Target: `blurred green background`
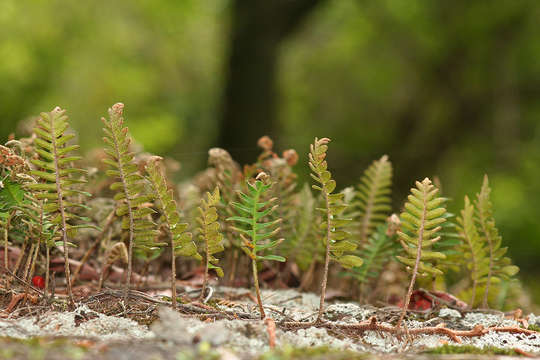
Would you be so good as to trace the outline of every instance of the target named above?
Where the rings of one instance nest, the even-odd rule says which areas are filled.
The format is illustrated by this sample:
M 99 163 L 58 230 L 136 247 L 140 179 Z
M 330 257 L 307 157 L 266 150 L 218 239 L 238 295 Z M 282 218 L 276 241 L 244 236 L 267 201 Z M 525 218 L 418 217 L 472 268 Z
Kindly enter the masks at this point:
M 239 162 L 253 161 L 259 152 L 255 145 L 260 135 L 271 135 L 279 149 L 295 148 L 305 161 L 308 145 L 316 135 L 333 138 L 329 162 L 341 186 L 353 185 L 370 161 L 388 153 L 395 166 L 395 195 L 396 211 L 414 180 L 439 175 L 445 195 L 455 199 L 450 206 L 454 214 L 462 207 L 464 195 L 478 192 L 484 172 L 490 175 L 497 222 L 504 239 L 527 284 L 532 284 L 536 301 L 540 303 L 540 210 L 536 199 L 540 199 L 540 0 L 466 0 L 444 1 L 422 0 L 94 0 L 90 1 L 40 0 L 1 0 L 0 5 L 0 135 L 3 140 L 11 133 L 21 134 L 18 122 L 58 105 L 67 109 L 85 151 L 101 144 L 101 118 L 114 102 L 124 102 L 131 133 L 149 151 L 172 156 L 182 162 L 184 177 L 204 168 L 209 146 L 225 146 Z M 306 173 L 302 161 L 298 171 Z

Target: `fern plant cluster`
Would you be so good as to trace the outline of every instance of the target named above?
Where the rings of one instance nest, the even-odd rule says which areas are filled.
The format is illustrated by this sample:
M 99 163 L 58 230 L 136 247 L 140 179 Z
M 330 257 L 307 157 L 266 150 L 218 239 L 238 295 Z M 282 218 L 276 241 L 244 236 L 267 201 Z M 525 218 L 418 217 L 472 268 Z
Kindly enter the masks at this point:
M 124 302 L 128 302 L 142 264 L 159 263 L 169 267 L 172 306 L 178 306 L 177 278 L 198 271 L 202 274 L 200 301 L 205 302 L 211 294 L 209 288 L 217 276 L 229 284 L 254 285 L 260 318 L 266 318 L 261 286 L 296 286 L 321 292 L 317 322 L 323 321 L 327 286 L 339 287 L 364 301 L 385 300 L 385 282 L 389 271 L 409 273 L 409 283 L 402 286 L 403 319 L 415 287 L 429 285 L 433 290 L 452 291 L 457 278 L 462 278 L 459 295 L 472 307 L 492 307 L 503 286 L 513 286 L 518 269 L 507 256 L 495 223 L 487 176 L 473 202 L 467 196 L 457 218 L 446 210 L 451 200 L 441 195 L 438 187 L 428 178 L 414 183 L 398 214 L 393 213 L 392 185 L 393 165 L 386 154 L 369 165 L 355 186 L 340 190 L 332 174 L 328 158 L 331 141 L 327 138 L 315 138 L 304 161 L 292 148 L 278 154 L 271 139 L 263 136 L 258 143 L 262 151 L 253 164 L 240 166 L 225 149 L 214 148 L 209 151 L 209 167 L 188 182 L 176 186 L 165 171 L 166 163 L 161 157 L 142 153 L 134 145 L 124 119 L 124 105 L 119 103 L 112 106 L 103 122 L 104 141 L 101 159 L 106 169 L 88 175 L 84 168 L 104 168 L 76 155 L 76 135 L 70 130 L 66 111 L 59 108 L 40 114 L 31 137 L 8 141 L 0 150 L 0 219 L 6 285 L 21 275 L 28 284 L 36 273 L 46 275 L 44 295 L 49 296 L 49 265 L 51 256 L 63 255 L 66 288 L 69 300 L 73 304 L 71 250 L 84 262 L 95 249 L 104 253 L 100 281 L 107 287 L 106 270 L 115 262 L 126 263 L 124 282 Z M 115 206 L 103 224 L 94 223 L 87 217 L 89 196 L 100 198 L 112 196 Z M 295 169 L 302 165 L 310 170 L 311 182 L 301 185 Z M 91 227 L 96 241 L 90 244 L 77 234 L 77 229 Z M 14 246 L 22 250 L 15 265 L 8 256 Z

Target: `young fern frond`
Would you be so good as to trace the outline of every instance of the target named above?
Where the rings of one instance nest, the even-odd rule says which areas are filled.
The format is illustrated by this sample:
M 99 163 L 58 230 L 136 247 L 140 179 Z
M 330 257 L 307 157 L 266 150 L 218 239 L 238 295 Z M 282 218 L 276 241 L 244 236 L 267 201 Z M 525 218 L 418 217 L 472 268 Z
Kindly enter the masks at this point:
M 488 299 L 490 287 L 492 283 L 498 282 L 502 279 L 508 279 L 515 275 L 520 269 L 516 266 L 511 264 L 511 259 L 504 256 L 507 251 L 507 247 L 501 247 L 502 238 L 499 234 L 495 224 L 490 197 L 491 188 L 489 186 L 489 179 L 485 174 L 480 193 L 478 193 L 475 203 L 476 210 L 475 215 L 475 221 L 477 225 L 478 231 L 483 242 L 487 245 L 487 249 L 489 256 L 489 267 L 485 284 L 482 306 L 488 308 Z
M 383 225 L 391 210 L 391 200 L 392 170 L 392 165 L 386 154 L 379 159 L 373 162 L 366 170 L 361 178 L 356 194 L 357 200 L 354 204 L 360 214 L 360 228 L 359 234 L 362 244 L 366 242 L 370 236 L 378 226 Z
M 433 266 L 434 261 L 446 258 L 444 254 L 430 249 L 434 244 L 442 238 L 436 234 L 443 228 L 440 225 L 446 221 L 444 216 L 446 209 L 441 205 L 447 200 L 441 197 L 436 197 L 439 190 L 434 186 L 427 177 L 422 182 L 416 181 L 416 187 L 412 189 L 401 215 L 401 227 L 402 231 L 397 232 L 402 246 L 405 252 L 404 256 L 397 256 L 398 260 L 412 270 L 410 283 L 405 300 L 402 314 L 398 322 L 399 327 L 408 309 L 415 281 L 418 274 L 443 275 L 442 271 Z
M 76 176 L 83 174 L 84 170 L 74 167 L 73 163 L 82 157 L 71 155 L 73 151 L 78 149 L 79 145 L 68 145 L 69 141 L 73 139 L 76 135 L 65 133 L 69 125 L 65 110 L 57 107 L 48 113 L 41 113 L 34 130 L 36 146 L 35 150 L 39 155 L 39 159 L 30 160 L 38 169 L 29 172 L 43 182 L 28 185 L 37 199 L 46 201 L 44 208 L 45 212 L 51 215 L 52 223 L 58 225 L 61 232 L 65 264 L 65 272 L 69 301 L 73 306 L 73 301 L 69 263 L 69 245 L 68 236 L 73 236 L 77 228 L 89 227 L 83 224 L 73 225 L 69 223 L 73 220 L 87 221 L 88 219 L 82 218 L 74 213 L 72 209 L 85 206 L 69 200 L 75 195 L 89 196 L 90 194 L 76 189 L 74 185 L 85 182 Z
M 284 239 L 272 240 L 280 231 L 278 226 L 281 222 L 280 218 L 270 221 L 264 221 L 277 209 L 277 205 L 271 204 L 278 199 L 274 198 L 267 201 L 263 200 L 272 186 L 272 184 L 265 173 L 260 173 L 257 177 L 254 183 L 247 181 L 247 193 L 238 192 L 240 202 L 232 202 L 231 204 L 236 210 L 238 215 L 227 218 L 228 221 L 233 221 L 237 224 L 234 228 L 239 234 L 243 242 L 242 249 L 252 260 L 252 268 L 254 281 L 261 318 L 263 320 L 266 316 L 263 308 L 258 279 L 257 266 L 258 261 L 265 260 L 285 262 L 286 258 L 276 255 L 261 255 L 261 253 L 276 248 Z
M 219 189 L 217 186 L 212 193 L 207 192 L 206 197 L 206 201 L 203 197 L 201 200 L 201 206 L 198 208 L 199 214 L 197 221 L 200 227 L 198 228 L 199 238 L 203 243 L 205 258 L 205 270 L 203 284 L 200 297 L 201 301 L 205 296 L 208 279 L 208 273 L 209 269 L 214 269 L 219 277 L 223 277 L 224 273 L 221 267 L 217 266 L 219 259 L 213 255 L 224 251 L 223 240 L 223 236 L 220 230 L 220 225 L 218 221 L 219 216 L 218 215 L 216 206 L 220 203 L 220 194 Z
M 378 278 L 385 265 L 397 254 L 399 244 L 394 240 L 394 236 L 388 236 L 387 231 L 387 226 L 383 225 L 379 225 L 374 233 L 372 233 L 367 242 L 362 248 L 363 256 L 363 264 L 359 267 L 353 268 L 351 274 L 361 285 L 363 287 L 374 279 Z
M 185 256 L 200 260 L 201 256 L 198 252 L 195 244 L 192 240 L 192 234 L 186 231 L 189 224 L 180 222 L 180 215 L 173 195 L 173 191 L 168 189 L 165 177 L 159 168 L 158 162 L 162 158 L 156 157 L 148 162 L 145 169 L 149 176 L 149 179 L 152 186 L 157 203 L 158 208 L 161 214 L 162 223 L 166 226 L 171 238 L 171 279 L 172 305 L 175 309 L 177 304 L 176 291 L 176 256 Z
M 332 179 L 331 174 L 327 169 L 326 154 L 330 140 L 327 138 L 318 139 L 316 137 L 314 143 L 310 145 L 309 161 L 309 165 L 312 172 L 310 175 L 319 185 L 311 185 L 316 190 L 320 191 L 324 199 L 325 207 L 317 210 L 322 211 L 325 216 L 324 222 L 320 224 L 321 228 L 325 229 L 325 234 L 324 238 L 325 246 L 325 260 L 321 291 L 320 306 L 316 322 L 322 321 L 330 258 L 338 262 L 344 267 L 349 268 L 362 265 L 362 259 L 353 255 L 345 254 L 355 250 L 358 245 L 346 240 L 350 233 L 339 229 L 344 227 L 349 221 L 345 219 L 338 218 L 347 207 L 343 202 L 344 193 L 333 193 L 336 187 L 336 182 Z
M 127 303 L 132 274 L 133 250 L 134 246 L 149 250 L 154 249 L 156 245 L 154 239 L 158 233 L 156 226 L 148 217 L 156 211 L 150 208 L 141 206 L 145 203 L 153 200 L 152 196 L 144 193 L 145 180 L 138 172 L 138 168 L 133 159 L 134 155 L 129 148 L 132 139 L 128 136 L 128 129 L 123 126 L 123 103 L 118 103 L 109 108 L 109 120 L 101 118 L 105 126 L 103 130 L 105 134 L 103 138 L 106 145 L 104 151 L 109 156 L 102 161 L 111 167 L 106 174 L 116 180 L 109 188 L 117 193 L 113 198 L 120 203 L 117 208 L 117 216 L 122 217 L 122 229 L 129 231 L 128 255 L 128 267 L 123 301 Z
M 472 289 L 471 296 L 468 302 L 471 309 L 475 304 L 475 299 L 479 283 L 484 280 L 489 271 L 489 257 L 487 253 L 483 242 L 478 233 L 474 219 L 474 206 L 466 195 L 464 201 L 464 208 L 461 212 L 457 220 L 458 224 L 458 233 L 463 242 L 461 246 L 461 250 L 463 263 L 468 271 L 472 284 Z

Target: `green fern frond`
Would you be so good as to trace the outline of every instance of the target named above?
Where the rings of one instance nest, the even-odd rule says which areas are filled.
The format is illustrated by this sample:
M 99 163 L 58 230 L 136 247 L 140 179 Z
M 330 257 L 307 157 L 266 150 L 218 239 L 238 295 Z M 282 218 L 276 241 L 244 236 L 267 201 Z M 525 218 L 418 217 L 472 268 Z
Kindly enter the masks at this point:
M 316 138 L 314 144 L 311 145 L 311 150 L 309 156 L 309 165 L 312 171 L 311 176 L 319 185 L 312 185 L 312 188 L 321 192 L 325 203 L 324 208 L 317 209 L 327 216 L 325 220 L 319 227 L 327 231 L 324 239 L 325 245 L 327 244 L 329 256 L 346 268 L 350 268 L 361 265 L 362 261 L 359 257 L 346 254 L 354 251 L 357 247 L 357 244 L 347 240 L 350 234 L 342 229 L 350 222 L 350 219 L 343 219 L 340 216 L 347 207 L 343 200 L 345 195 L 342 193 L 333 193 L 336 187 L 336 183 L 331 174 L 327 169 L 326 154 L 328 147 L 327 145 L 330 140 L 326 138 L 320 139 Z
M 216 206 L 220 203 L 220 196 L 219 187 L 216 187 L 212 193 L 207 192 L 206 199 L 202 198 L 200 207 L 198 208 L 199 214 L 197 221 L 200 227 L 198 229 L 199 237 L 203 245 L 205 257 L 205 269 L 203 285 L 201 293 L 201 299 L 205 296 L 205 292 L 208 276 L 209 269 L 214 269 L 219 277 L 223 277 L 224 273 L 221 267 L 217 266 L 219 259 L 214 256 L 216 254 L 224 251 L 223 241 L 224 237 L 220 231 L 220 225 L 218 221 L 219 216 L 218 215 Z
M 145 193 L 145 178 L 139 174 L 137 165 L 134 161 L 134 156 L 130 149 L 131 139 L 128 135 L 128 128 L 123 126 L 123 103 L 116 103 L 109 111 L 109 120 L 101 118 L 105 126 L 103 130 L 105 134 L 103 138 L 106 145 L 104 151 L 109 156 L 102 161 L 111 167 L 106 173 L 110 177 L 116 180 L 109 188 L 117 193 L 113 198 L 120 203 L 117 208 L 117 216 L 122 217 L 122 229 L 129 231 L 128 261 L 128 270 L 125 293 L 125 301 L 128 300 L 129 285 L 131 281 L 133 248 L 134 246 L 143 250 L 151 250 L 156 247 L 155 238 L 159 233 L 156 229 L 156 224 L 152 222 L 150 216 L 156 211 L 142 205 L 153 200 L 153 196 Z
M 186 231 L 189 224 L 180 222 L 180 215 L 173 195 L 173 191 L 167 187 L 166 179 L 160 170 L 158 163 L 161 158 L 155 157 L 148 162 L 145 168 L 150 180 L 161 216 L 162 223 L 165 225 L 171 237 L 171 278 L 172 304 L 175 309 L 176 305 L 176 256 L 181 256 L 192 257 L 200 261 L 201 257 L 194 242 L 192 240 L 192 234 Z
M 358 200 L 353 204 L 359 212 L 360 227 L 359 232 L 360 239 L 364 243 L 378 226 L 383 224 L 391 211 L 392 165 L 386 154 L 379 159 L 373 162 L 364 173 L 357 188 L 356 196 Z
M 464 201 L 464 208 L 457 219 L 458 223 L 458 233 L 463 242 L 460 248 L 462 263 L 466 268 L 472 284 L 469 301 L 470 307 L 474 307 L 479 282 L 486 277 L 489 271 L 489 258 L 483 242 L 478 233 L 475 222 L 474 217 L 475 208 L 466 195 Z
M 65 267 L 68 295 L 72 304 L 71 281 L 69 265 L 69 244 L 68 237 L 74 237 L 77 228 L 89 227 L 83 223 L 89 220 L 76 215 L 74 210 L 85 206 L 71 200 L 76 195 L 90 196 L 90 194 L 77 189 L 75 185 L 86 182 L 79 177 L 86 171 L 74 167 L 73 163 L 82 158 L 71 154 L 80 146 L 68 144 L 76 135 L 66 133 L 69 126 L 68 118 L 65 114 L 66 110 L 57 107 L 48 113 L 41 113 L 34 128 L 36 151 L 39 157 L 30 161 L 38 168 L 29 172 L 42 182 L 28 185 L 37 199 L 46 201 L 44 208 L 45 212 L 51 215 L 52 223 L 57 224 L 62 234 L 62 243 L 64 251 Z M 84 222 L 74 226 L 73 220 Z
M 294 227 L 291 231 L 291 236 L 284 245 L 284 252 L 287 256 L 288 260 L 297 264 L 301 271 L 307 270 L 311 263 L 315 261 L 320 262 L 324 256 L 324 249 L 323 244 L 319 237 L 320 230 L 317 225 L 321 222 L 316 222 L 317 213 L 315 211 L 317 204 L 317 200 L 314 196 L 307 182 L 298 194 L 298 202 L 295 222 Z
M 238 192 L 240 202 L 232 202 L 231 204 L 237 212 L 237 216 L 228 217 L 227 221 L 234 221 L 236 225 L 234 229 L 242 239 L 242 250 L 252 259 L 252 267 L 254 279 L 260 311 L 261 318 L 265 317 L 258 283 L 257 268 L 257 262 L 265 260 L 283 262 L 287 259 L 281 256 L 271 254 L 267 255 L 260 255 L 277 247 L 284 239 L 272 240 L 281 231 L 278 226 L 281 222 L 280 218 L 270 221 L 264 219 L 268 217 L 277 209 L 277 205 L 271 205 L 278 199 L 274 198 L 266 201 L 264 199 L 272 186 L 272 184 L 265 173 L 260 173 L 254 183 L 247 181 L 247 192 Z
M 483 308 L 488 306 L 488 299 L 491 283 L 503 280 L 508 280 L 520 270 L 517 266 L 513 265 L 510 258 L 504 256 L 507 251 L 507 247 L 501 247 L 502 242 L 502 238 L 499 234 L 495 224 L 490 197 L 491 188 L 489 186 L 489 180 L 485 174 L 480 193 L 478 193 L 475 203 L 476 210 L 475 215 L 475 221 L 477 225 L 478 232 L 482 240 L 486 245 L 489 256 L 489 267 L 484 286 L 484 294 L 482 304 Z
M 437 196 L 438 190 L 427 177 L 422 182 L 416 181 L 416 187 L 411 189 L 411 193 L 408 197 L 408 201 L 405 203 L 404 210 L 400 216 L 401 220 L 401 227 L 402 231 L 397 232 L 402 246 L 405 252 L 403 256 L 397 256 L 398 260 L 412 270 L 411 280 L 406 297 L 402 315 L 399 321 L 400 324 L 408 308 L 412 292 L 417 275 L 441 275 L 444 273 L 435 267 L 433 262 L 447 258 L 444 254 L 431 249 L 435 243 L 441 239 L 441 236 L 437 233 L 442 229 L 441 224 L 446 221 L 445 217 L 446 209 L 442 205 L 447 199 Z
M 379 225 L 374 233 L 372 233 L 367 242 L 362 248 L 363 258 L 363 264 L 359 267 L 352 268 L 351 275 L 361 284 L 368 284 L 374 279 L 379 277 L 381 272 L 389 261 L 391 261 L 398 252 L 399 243 L 395 241 L 393 236 L 387 236 L 387 226 L 383 225 Z
M 344 267 L 349 268 L 362 265 L 362 259 L 357 256 L 348 254 L 356 249 L 357 245 L 345 239 L 349 236 L 348 232 L 341 230 L 350 220 L 339 218 L 347 206 L 343 203 L 344 193 L 333 193 L 336 187 L 336 183 L 327 167 L 326 155 L 330 139 L 326 138 L 319 139 L 315 138 L 314 143 L 310 145 L 309 161 L 308 163 L 311 171 L 310 175 L 319 185 L 311 185 L 313 189 L 320 191 L 324 200 L 324 208 L 317 208 L 324 214 L 325 220 L 321 222 L 320 227 L 325 230 L 324 240 L 325 248 L 325 261 L 323 277 L 321 285 L 321 293 L 319 310 L 317 321 L 322 321 L 322 317 L 324 309 L 324 303 L 328 274 L 330 257 L 338 262 Z

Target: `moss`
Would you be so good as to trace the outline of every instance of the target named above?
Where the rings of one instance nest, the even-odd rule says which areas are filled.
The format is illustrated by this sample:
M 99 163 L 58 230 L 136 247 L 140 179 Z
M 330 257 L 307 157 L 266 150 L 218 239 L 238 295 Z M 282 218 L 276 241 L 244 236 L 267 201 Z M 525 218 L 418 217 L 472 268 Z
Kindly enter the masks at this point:
M 0 359 L 18 359 L 22 358 L 31 359 L 41 359 L 46 358 L 47 354 L 54 354 L 64 359 L 77 360 L 83 358 L 87 349 L 81 345 L 80 346 L 67 339 L 53 339 L 38 337 L 28 339 L 0 338 Z
M 289 346 L 285 346 L 281 348 L 282 349 L 269 351 L 261 355 L 258 359 L 261 360 L 313 360 L 321 359 L 330 360 L 359 360 L 366 359 L 367 355 L 353 352 L 334 349 L 326 346 L 303 348 L 296 348 Z
M 532 330 L 535 331 L 540 332 L 540 326 L 539 326 L 535 324 L 529 324 L 528 329 L 528 330 Z
M 444 345 L 439 347 L 427 350 L 423 353 L 430 354 L 471 354 L 494 355 L 521 356 L 515 351 L 511 349 L 505 349 L 494 347 L 489 347 L 481 348 L 470 345 L 456 346 L 458 345 Z

